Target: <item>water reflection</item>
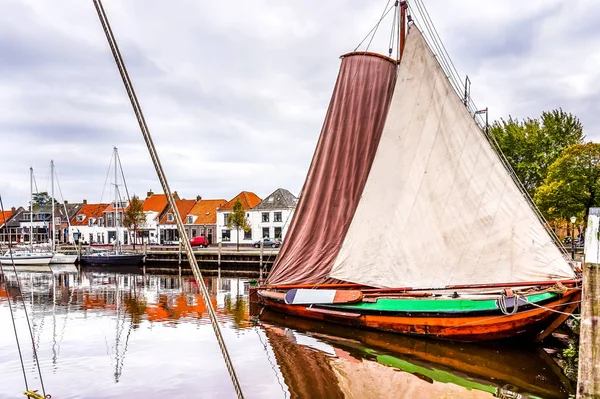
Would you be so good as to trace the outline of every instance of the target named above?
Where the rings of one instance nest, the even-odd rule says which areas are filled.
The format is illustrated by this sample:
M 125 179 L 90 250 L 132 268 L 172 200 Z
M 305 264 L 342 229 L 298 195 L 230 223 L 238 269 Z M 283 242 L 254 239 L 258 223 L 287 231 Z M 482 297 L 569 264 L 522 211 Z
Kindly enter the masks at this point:
M 73 268 L 38 270 L 22 269 L 18 274 L 22 295 L 14 273 L 6 271 L 0 277 L 0 398 L 17 398 L 24 388 L 7 302 L 9 298 L 16 309 L 16 322 L 25 356 L 26 372 L 33 384 L 37 384 L 23 307 L 25 303 L 31 319 L 34 343 L 38 351 L 46 388 L 56 398 L 106 398 L 139 397 L 149 398 L 234 397 L 233 390 L 210 326 L 207 310 L 192 276 L 131 273 L 78 272 Z M 244 279 L 211 277 L 204 280 L 211 295 L 210 305 L 215 309 L 246 397 L 274 397 L 327 398 L 348 397 L 449 398 L 480 397 L 563 398 L 573 391 L 570 383 L 551 359 L 540 349 L 491 346 L 458 345 L 333 326 L 263 311 L 258 318 L 249 316 L 248 281 Z

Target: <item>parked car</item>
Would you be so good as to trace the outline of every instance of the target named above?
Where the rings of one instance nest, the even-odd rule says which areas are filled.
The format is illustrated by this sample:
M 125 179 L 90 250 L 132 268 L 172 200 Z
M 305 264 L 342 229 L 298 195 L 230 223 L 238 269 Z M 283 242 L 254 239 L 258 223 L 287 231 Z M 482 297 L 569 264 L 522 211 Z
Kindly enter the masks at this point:
M 206 248 L 209 244 L 208 239 L 204 236 L 199 236 L 192 238 L 190 241 L 191 247 L 198 246 L 202 248 Z
M 263 243 L 263 247 L 268 247 L 277 248 L 281 245 L 281 241 L 278 239 L 273 239 L 266 237 L 268 238 L 263 238 L 259 240 L 254 242 L 253 245 L 255 248 L 259 248 L 261 242 Z

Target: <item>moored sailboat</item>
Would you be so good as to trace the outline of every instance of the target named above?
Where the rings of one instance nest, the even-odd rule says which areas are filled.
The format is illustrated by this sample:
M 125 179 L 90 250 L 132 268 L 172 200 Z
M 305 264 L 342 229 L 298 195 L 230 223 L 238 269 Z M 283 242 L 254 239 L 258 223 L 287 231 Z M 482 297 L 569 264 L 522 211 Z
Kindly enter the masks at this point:
M 118 179 L 118 152 L 117 147 L 114 147 L 114 179 L 115 195 L 113 207 L 114 209 L 114 220 L 115 234 L 114 247 L 111 251 L 101 250 L 94 250 L 90 248 L 88 253 L 81 255 L 81 263 L 89 265 L 102 265 L 133 266 L 138 265 L 143 261 L 144 254 L 124 253 L 121 249 L 119 223 L 120 225 L 119 209 L 125 213 L 125 207 L 118 205 L 123 202 L 119 200 Z
M 453 87 L 417 25 L 411 23 L 405 36 L 402 22 L 400 60 L 364 51 L 344 54 L 334 92 L 295 215 L 282 248 L 266 283 L 258 289 L 260 303 L 275 310 L 309 318 L 394 332 L 465 341 L 492 340 L 530 334 L 541 340 L 561 323 L 576 307 L 581 295 L 578 276 L 554 242 L 535 211 Z M 323 219 L 328 221 L 328 229 L 322 227 Z
M 51 191 L 52 211 L 50 227 L 50 232 L 51 248 L 53 255 L 50 261 L 50 264 L 74 264 L 77 260 L 77 254 L 68 254 L 62 253 L 57 251 L 56 246 L 55 206 L 54 189 L 54 175 L 55 171 L 54 166 L 54 162 L 55 161 L 51 160 Z M 69 215 L 65 205 L 63 203 L 65 215 L 68 222 Z
M 10 247 L 0 258 L 0 265 L 26 265 L 47 266 L 51 261 L 53 254 L 38 247 L 34 247 L 33 240 L 34 219 L 33 216 L 33 168 L 30 166 L 30 197 L 29 220 L 29 240 L 30 242 L 28 247 L 22 246 L 15 248 Z

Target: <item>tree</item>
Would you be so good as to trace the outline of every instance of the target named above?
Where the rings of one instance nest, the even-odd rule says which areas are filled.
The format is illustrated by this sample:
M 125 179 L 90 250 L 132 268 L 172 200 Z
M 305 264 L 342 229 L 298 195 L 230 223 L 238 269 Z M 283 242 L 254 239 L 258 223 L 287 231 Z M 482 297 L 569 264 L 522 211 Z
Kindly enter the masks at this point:
M 249 231 L 251 227 L 246 215 L 246 212 L 241 202 L 237 199 L 234 204 L 232 213 L 228 215 L 228 219 L 227 226 L 231 229 L 235 229 L 237 232 L 237 249 L 239 252 L 239 234 L 240 230 Z
M 146 222 L 146 215 L 143 209 L 143 202 L 135 194 L 131 199 L 130 203 L 126 210 L 124 214 L 123 225 L 128 228 L 132 228 L 132 226 L 134 230 L 133 237 L 133 248 L 135 249 L 136 240 L 137 236 L 137 226 L 138 226 Z
M 52 201 L 52 197 L 46 192 L 40 192 L 36 193 L 33 193 L 32 198 L 33 196 L 33 200 L 32 207 L 34 211 L 40 211 L 42 207 L 46 206 L 51 205 Z M 55 203 L 57 202 L 55 198 Z
M 565 148 L 574 144 L 583 144 L 584 137 L 582 123 L 573 115 L 559 109 L 548 112 L 544 112 L 539 119 L 526 119 L 520 121 L 511 117 L 507 120 L 496 121 L 490 128 L 490 133 L 498 143 L 508 161 L 531 197 L 535 195 L 536 190 L 547 176 L 549 166 L 561 156 Z
M 567 221 L 571 216 L 575 216 L 585 224 L 590 207 L 600 206 L 600 144 L 590 142 L 585 144 L 577 144 L 567 147 L 560 158 L 555 161 L 548 169 L 548 173 L 546 179 L 536 192 L 535 199 L 536 204 L 549 221 L 558 222 Z

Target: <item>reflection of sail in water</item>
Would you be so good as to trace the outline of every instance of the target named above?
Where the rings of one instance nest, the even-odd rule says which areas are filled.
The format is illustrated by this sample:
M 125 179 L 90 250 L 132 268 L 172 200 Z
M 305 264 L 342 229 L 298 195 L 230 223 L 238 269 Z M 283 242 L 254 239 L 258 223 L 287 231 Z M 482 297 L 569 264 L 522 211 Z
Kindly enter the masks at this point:
M 292 317 L 285 317 L 266 310 L 261 317 L 262 327 L 274 352 L 277 363 L 292 397 L 474 397 L 567 398 L 572 391 L 572 386 L 556 365 L 541 349 L 498 346 L 484 346 L 441 342 L 369 331 L 348 330 L 344 328 Z

